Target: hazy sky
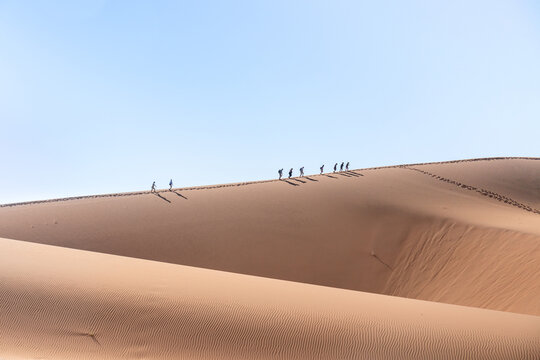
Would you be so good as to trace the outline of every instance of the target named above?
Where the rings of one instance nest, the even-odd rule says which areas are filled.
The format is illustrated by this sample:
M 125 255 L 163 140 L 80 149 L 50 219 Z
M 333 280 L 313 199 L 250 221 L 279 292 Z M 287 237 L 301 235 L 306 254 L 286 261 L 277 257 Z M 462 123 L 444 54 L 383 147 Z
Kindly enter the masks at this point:
M 0 1 L 0 203 L 68 196 L 148 189 L 154 179 L 161 188 L 173 177 L 176 187 L 274 178 L 278 169 L 305 166 L 307 174 L 338 161 L 350 161 L 353 168 L 491 156 L 540 156 L 540 6 L 537 1 L 338 1 L 293 0 L 197 1 Z

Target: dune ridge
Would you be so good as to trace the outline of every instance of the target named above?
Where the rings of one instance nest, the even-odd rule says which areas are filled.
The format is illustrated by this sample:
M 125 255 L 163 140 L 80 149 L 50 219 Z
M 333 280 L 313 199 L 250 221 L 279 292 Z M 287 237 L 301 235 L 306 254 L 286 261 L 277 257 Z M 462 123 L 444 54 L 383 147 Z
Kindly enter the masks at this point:
M 511 198 L 497 193 L 492 191 L 481 188 L 477 188 L 471 185 L 464 184 L 458 181 L 450 179 L 419 169 L 408 166 L 404 166 L 402 167 L 411 170 L 416 171 L 429 176 L 441 181 L 452 184 L 465 189 L 476 192 L 484 196 L 487 196 L 494 199 L 516 207 L 536 214 L 540 214 L 540 210 L 519 202 Z
M 412 166 L 461 163 L 468 162 L 507 160 L 540 160 L 540 158 L 534 157 L 492 157 L 490 158 L 478 158 L 426 163 L 416 163 L 400 165 L 392 165 L 359 169 L 353 169 L 347 172 L 353 173 L 356 171 L 366 171 L 393 168 L 407 168 Z M 7 207 L 38 204 L 44 203 L 65 201 L 95 198 L 112 197 L 133 196 L 151 193 L 148 189 L 147 191 L 139 191 L 119 193 L 79 196 L 31 201 L 0 204 L 0 207 Z M 269 180 L 263 180 L 234 183 L 227 184 L 209 185 L 179 188 L 175 188 L 176 191 L 184 191 L 201 190 L 214 189 L 226 187 L 251 185 L 254 184 L 261 184 L 275 181 L 279 181 L 276 179 Z M 165 193 L 169 191 L 163 189 L 155 191 L 157 193 Z M 310 176 L 318 176 L 318 174 L 314 174 Z

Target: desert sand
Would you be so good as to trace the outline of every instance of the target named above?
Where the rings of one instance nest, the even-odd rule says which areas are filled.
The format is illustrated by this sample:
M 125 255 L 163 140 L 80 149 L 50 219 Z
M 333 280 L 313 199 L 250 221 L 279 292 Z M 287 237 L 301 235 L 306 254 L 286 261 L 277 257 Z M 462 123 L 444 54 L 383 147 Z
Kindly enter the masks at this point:
M 172 191 L 123 193 L 0 205 L 0 359 L 44 358 L 49 359 L 153 358 L 186 359 L 375 359 L 416 358 L 540 359 L 540 158 L 498 158 L 394 166 L 286 179 L 179 189 Z

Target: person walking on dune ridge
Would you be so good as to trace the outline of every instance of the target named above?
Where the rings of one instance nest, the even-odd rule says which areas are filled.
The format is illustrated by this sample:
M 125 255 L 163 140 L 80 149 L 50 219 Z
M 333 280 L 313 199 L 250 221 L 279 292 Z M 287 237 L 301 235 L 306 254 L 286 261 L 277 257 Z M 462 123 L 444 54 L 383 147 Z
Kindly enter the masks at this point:
M 172 191 L 173 183 L 172 179 L 170 179 L 169 186 L 169 191 Z
M 300 177 L 303 177 L 304 175 L 304 167 L 301 167 L 300 170 Z
M 292 177 L 293 169 L 292 167 L 289 172 L 289 176 L 287 177 L 291 178 Z
M 336 172 L 338 163 L 335 163 L 334 168 L 334 174 Z
M 346 165 L 346 170 L 349 171 L 349 162 L 347 162 Z
M 344 162 L 342 162 L 340 166 L 340 171 L 343 171 L 344 166 Z
M 323 174 L 324 167 L 324 163 L 320 168 L 320 174 Z
M 279 180 L 283 179 L 282 178 L 283 172 L 283 168 L 278 170 Z
M 151 188 L 151 192 L 156 192 L 156 187 L 155 180 L 152 184 Z

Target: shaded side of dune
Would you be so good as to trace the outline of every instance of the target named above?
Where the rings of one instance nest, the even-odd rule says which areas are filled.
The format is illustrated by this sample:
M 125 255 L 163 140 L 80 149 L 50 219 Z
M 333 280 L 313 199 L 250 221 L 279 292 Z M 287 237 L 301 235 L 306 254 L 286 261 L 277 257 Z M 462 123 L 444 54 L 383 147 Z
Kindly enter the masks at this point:
M 540 238 L 534 235 L 505 230 L 466 225 L 445 221 L 433 221 L 423 226 L 418 226 L 412 229 L 403 243 L 400 253 L 392 265 L 392 270 L 382 293 L 398 296 L 522 313 L 540 315 L 540 280 Z

